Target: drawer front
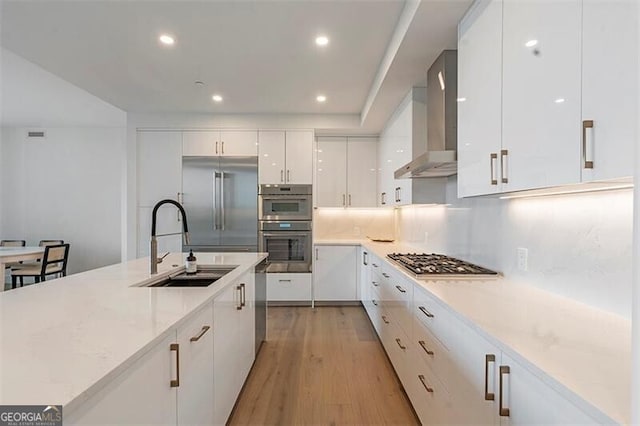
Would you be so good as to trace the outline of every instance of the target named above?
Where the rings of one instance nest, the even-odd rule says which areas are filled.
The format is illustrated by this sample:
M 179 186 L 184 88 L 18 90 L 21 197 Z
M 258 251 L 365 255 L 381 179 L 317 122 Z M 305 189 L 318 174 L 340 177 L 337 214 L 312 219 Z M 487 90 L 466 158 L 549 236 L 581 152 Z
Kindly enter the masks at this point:
M 412 332 L 413 315 L 412 313 L 413 283 L 408 282 L 394 274 L 385 282 L 384 291 L 385 295 L 383 299 L 391 316 L 396 320 L 398 324 L 403 330 L 407 336 L 411 336 Z
M 449 349 L 453 343 L 453 340 L 451 328 L 457 321 L 446 309 L 436 302 L 434 298 L 426 293 L 420 286 L 416 284 L 414 290 L 413 315 L 436 337 L 445 348 Z
M 421 321 L 414 317 L 414 323 L 412 344 L 414 345 L 417 358 L 430 368 L 431 372 L 438 378 L 449 392 L 452 390 L 449 381 L 455 373 L 455 367 L 452 361 L 450 352 L 440 342 L 427 328 Z
M 311 301 L 312 287 L 312 279 L 311 274 L 267 274 L 267 301 Z

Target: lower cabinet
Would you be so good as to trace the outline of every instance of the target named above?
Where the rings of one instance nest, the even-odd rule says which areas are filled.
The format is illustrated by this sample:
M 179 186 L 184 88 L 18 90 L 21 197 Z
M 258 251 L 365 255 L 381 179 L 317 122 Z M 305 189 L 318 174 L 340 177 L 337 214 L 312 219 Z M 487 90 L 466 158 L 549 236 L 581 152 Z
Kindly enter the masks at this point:
M 336 245 L 337 246 L 322 245 L 317 245 L 313 248 L 315 254 L 313 268 L 313 296 L 315 301 L 359 301 L 357 278 L 357 272 L 356 268 L 358 264 L 357 260 L 358 246 Z
M 267 276 L 267 301 L 272 302 L 307 302 L 311 303 L 312 295 L 312 273 L 269 273 Z
M 422 424 L 545 425 L 584 424 L 598 424 L 598 422 L 544 382 L 525 366 L 515 360 L 457 317 L 442 303 L 421 286 L 396 273 L 388 263 L 372 256 L 370 262 L 370 276 L 368 285 L 363 285 L 362 302 L 396 372 Z
M 222 425 L 226 423 L 255 358 L 254 292 L 255 278 L 254 273 L 247 273 L 226 288 L 213 301 L 190 316 L 178 327 L 170 332 L 103 388 L 73 411 L 65 413 L 64 425 L 133 425 Z

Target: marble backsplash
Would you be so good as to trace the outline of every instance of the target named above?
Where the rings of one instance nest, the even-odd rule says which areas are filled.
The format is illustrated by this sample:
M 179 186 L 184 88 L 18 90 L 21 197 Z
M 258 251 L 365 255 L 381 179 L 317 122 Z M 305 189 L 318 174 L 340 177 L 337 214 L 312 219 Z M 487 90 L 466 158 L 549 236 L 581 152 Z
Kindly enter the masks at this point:
M 314 232 L 314 238 L 319 239 L 363 239 L 367 237 L 388 238 L 394 239 L 394 210 L 388 208 L 354 209 L 332 208 L 319 208 L 314 210 L 314 220 L 313 224 Z

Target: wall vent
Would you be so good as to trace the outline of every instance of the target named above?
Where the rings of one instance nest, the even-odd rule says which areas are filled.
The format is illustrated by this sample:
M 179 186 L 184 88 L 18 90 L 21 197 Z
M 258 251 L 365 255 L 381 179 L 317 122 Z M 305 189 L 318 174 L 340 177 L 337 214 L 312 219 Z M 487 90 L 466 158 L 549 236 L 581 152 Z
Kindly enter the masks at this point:
M 45 136 L 46 136 L 44 131 L 28 131 L 27 136 L 29 138 L 45 138 Z

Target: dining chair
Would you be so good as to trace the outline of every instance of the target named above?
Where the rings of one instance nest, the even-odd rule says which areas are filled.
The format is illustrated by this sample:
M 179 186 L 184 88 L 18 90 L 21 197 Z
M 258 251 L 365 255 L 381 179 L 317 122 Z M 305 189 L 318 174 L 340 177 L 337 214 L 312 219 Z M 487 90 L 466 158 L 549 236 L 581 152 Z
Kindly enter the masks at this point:
M 12 286 L 15 290 L 18 280 L 21 286 L 25 285 L 23 279 L 26 277 L 34 278 L 36 284 L 45 280 L 48 275 L 60 274 L 66 277 L 66 272 L 69 253 L 70 244 L 51 245 L 45 245 L 42 261 L 36 264 L 28 265 L 23 265 L 11 270 Z
M 39 245 L 41 247 L 56 245 L 60 245 L 64 244 L 64 240 L 40 240 Z

